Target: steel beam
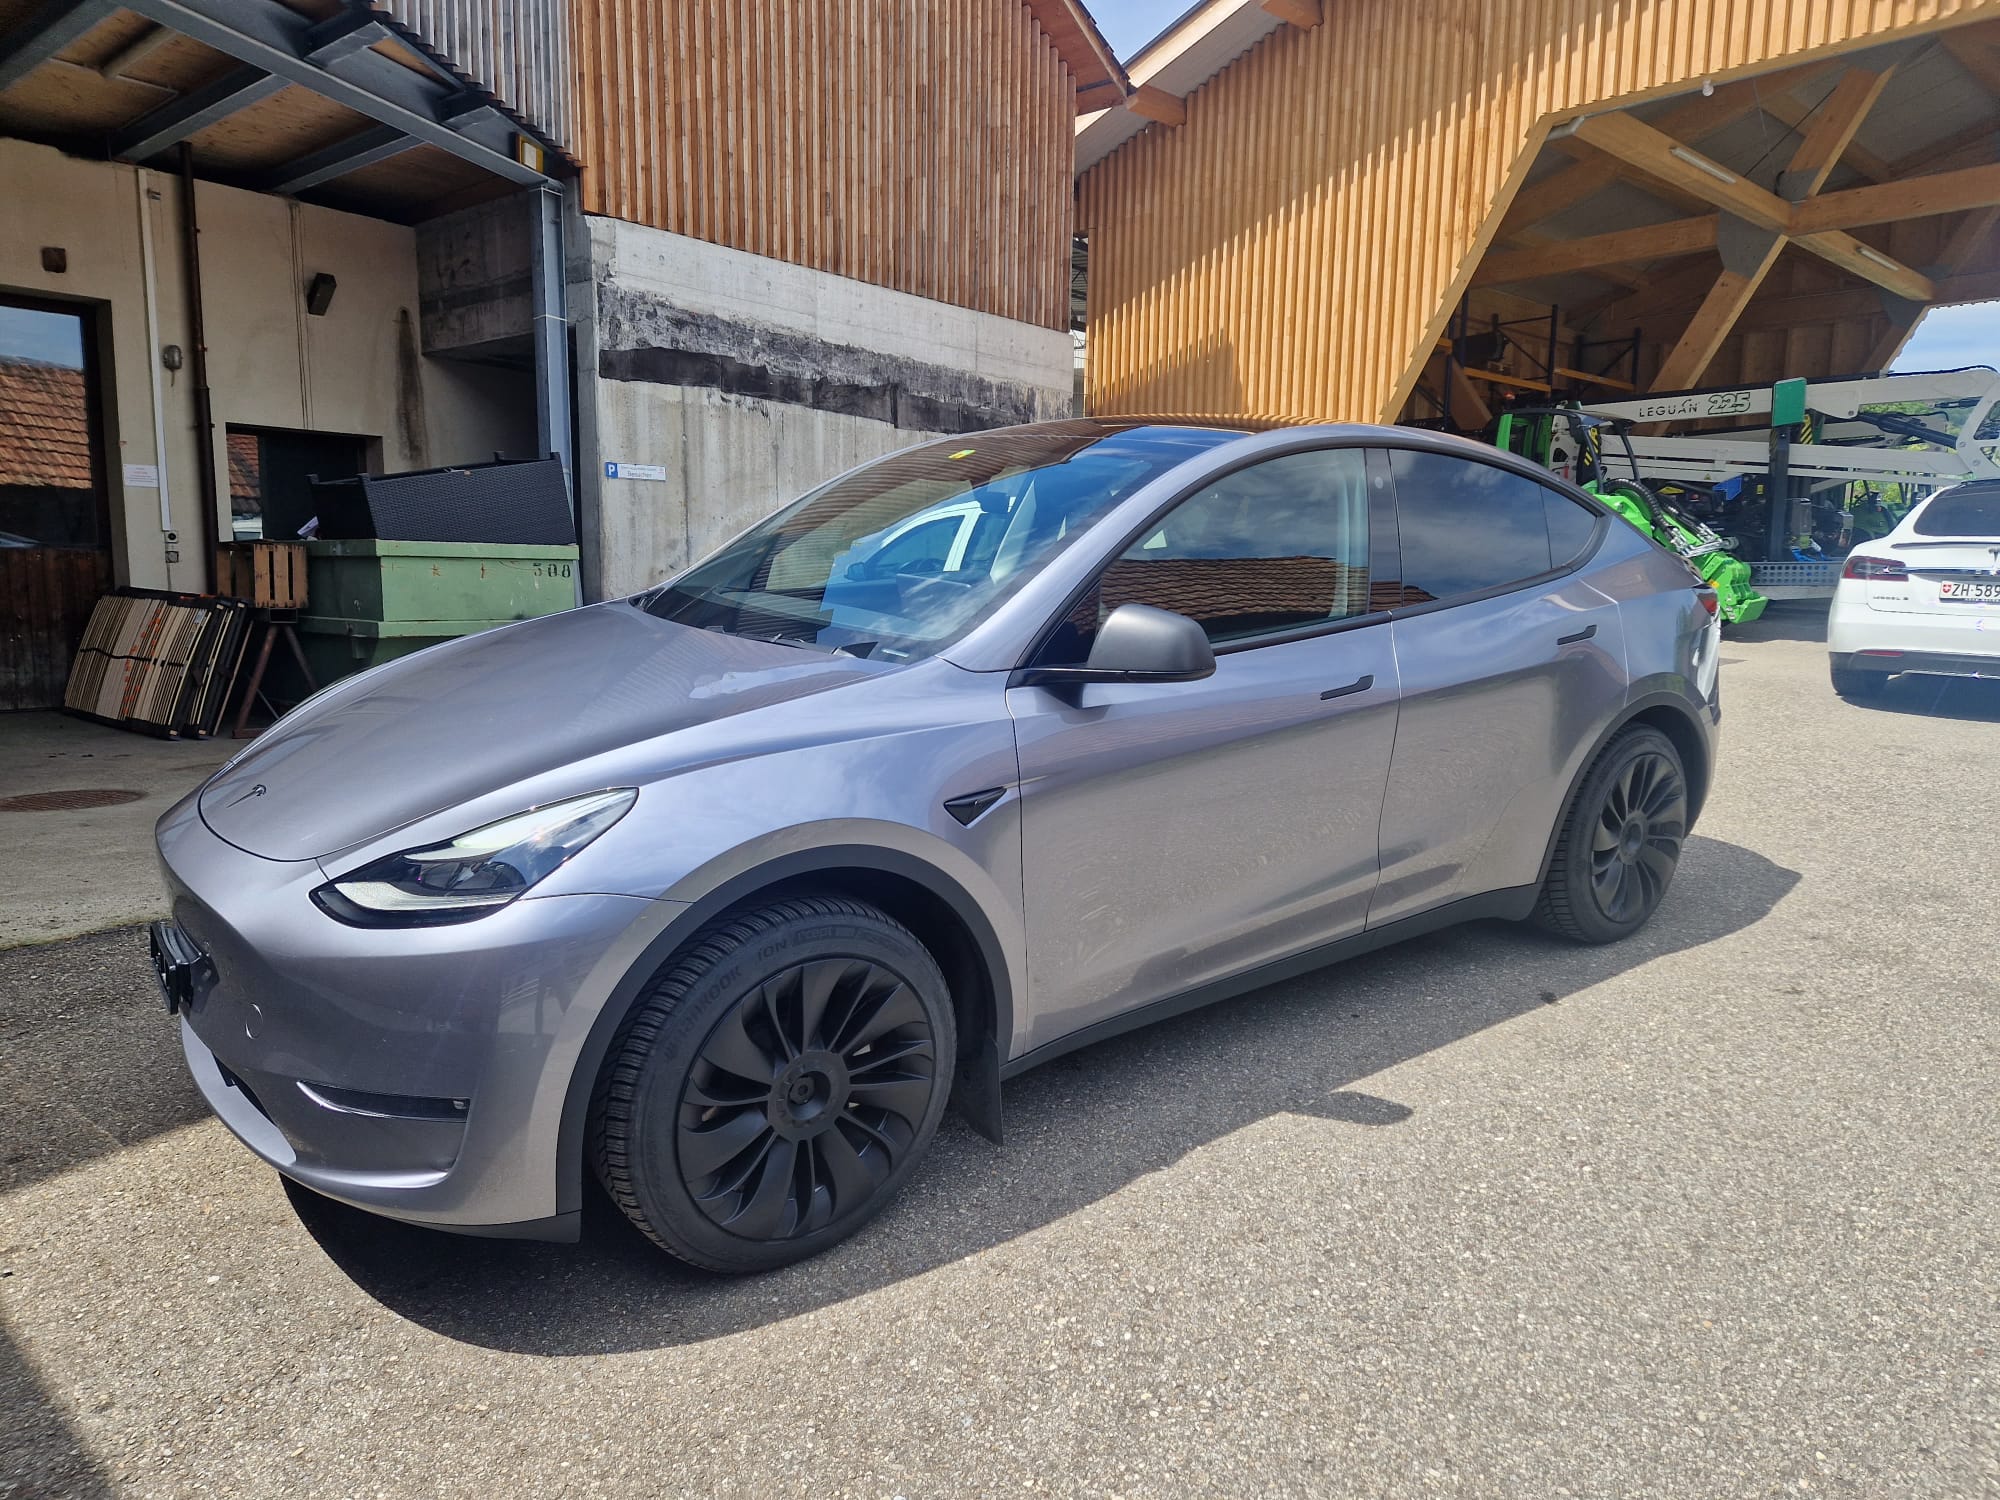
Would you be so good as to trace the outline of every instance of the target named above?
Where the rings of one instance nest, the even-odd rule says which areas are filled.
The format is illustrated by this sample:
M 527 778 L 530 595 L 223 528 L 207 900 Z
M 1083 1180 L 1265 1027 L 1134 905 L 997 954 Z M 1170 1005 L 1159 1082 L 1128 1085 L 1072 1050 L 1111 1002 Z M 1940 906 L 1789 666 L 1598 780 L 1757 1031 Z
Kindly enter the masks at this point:
M 114 136 L 109 149 L 113 157 L 145 161 L 216 122 L 288 87 L 287 82 L 254 67 L 243 67 L 210 84 L 160 106 Z
M 318 67 L 330 68 L 388 38 L 393 34 L 384 22 L 367 11 L 346 11 L 312 27 L 306 34 L 303 51 L 304 59 Z
M 574 513 L 577 498 L 571 443 L 571 377 L 566 295 L 566 260 L 564 250 L 564 195 L 552 185 L 535 190 L 530 305 L 535 375 L 538 453 L 559 457 Z
M 0 39 L 0 90 L 6 89 L 77 40 L 117 8 L 107 0 L 47 0 Z
M 310 61 L 307 53 L 329 41 L 311 21 L 273 0 L 126 0 L 124 8 L 275 76 L 303 86 L 422 143 L 435 146 L 509 180 L 532 185 L 549 181 L 545 175 L 517 161 L 512 153 L 512 134 L 475 115 L 462 131 L 440 117 L 442 104 L 460 92 L 457 86 L 423 76 L 386 56 L 363 49 L 341 60 L 337 73 Z
M 419 143 L 391 126 L 377 126 L 290 161 L 254 181 L 255 190 L 291 196 L 412 149 Z

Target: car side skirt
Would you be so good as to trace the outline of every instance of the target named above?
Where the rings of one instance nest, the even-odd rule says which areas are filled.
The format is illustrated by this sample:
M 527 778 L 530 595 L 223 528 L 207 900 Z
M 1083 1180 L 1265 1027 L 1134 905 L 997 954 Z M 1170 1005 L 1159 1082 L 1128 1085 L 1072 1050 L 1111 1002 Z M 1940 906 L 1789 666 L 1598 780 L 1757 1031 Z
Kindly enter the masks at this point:
M 1483 919 L 1522 920 L 1532 913 L 1540 886 L 1527 885 L 1466 897 L 1234 975 L 1147 1003 L 1062 1036 L 1002 1065 L 1000 1077 L 1007 1080 L 1077 1049 L 1388 946 L 1469 921 Z

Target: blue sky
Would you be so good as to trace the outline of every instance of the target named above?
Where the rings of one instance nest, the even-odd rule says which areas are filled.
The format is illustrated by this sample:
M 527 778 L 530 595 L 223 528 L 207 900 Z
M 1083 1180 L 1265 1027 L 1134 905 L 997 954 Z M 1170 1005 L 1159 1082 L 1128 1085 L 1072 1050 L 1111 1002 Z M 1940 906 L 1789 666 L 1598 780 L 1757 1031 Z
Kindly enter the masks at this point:
M 1985 303 L 1959 307 L 1942 308 L 1929 312 L 1892 368 L 1903 371 L 1951 369 L 1975 364 L 2000 365 L 2000 303 Z
M 1086 4 L 1118 58 L 1128 58 L 1190 6 L 1194 0 L 1086 0 Z
M 0 358 L 25 359 L 79 368 L 83 362 L 80 320 L 75 316 L 0 305 Z

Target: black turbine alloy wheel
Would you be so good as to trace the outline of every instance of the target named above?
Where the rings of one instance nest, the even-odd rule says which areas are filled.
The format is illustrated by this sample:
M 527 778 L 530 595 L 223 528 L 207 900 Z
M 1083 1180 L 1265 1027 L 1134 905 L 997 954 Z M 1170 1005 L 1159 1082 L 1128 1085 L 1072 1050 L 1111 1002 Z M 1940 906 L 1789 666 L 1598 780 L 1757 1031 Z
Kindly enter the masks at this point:
M 912 932 L 874 906 L 838 895 L 800 895 L 719 918 L 691 937 L 653 978 L 619 1028 L 592 1095 L 590 1152 L 599 1179 L 632 1222 L 662 1247 L 695 1264 L 726 1272 L 771 1269 L 815 1253 L 852 1233 L 892 1198 L 926 1151 L 947 1100 L 958 1042 L 950 992 L 934 958 Z
M 1690 805 L 1687 779 L 1676 746 L 1660 730 L 1640 723 L 1620 732 L 1593 762 L 1571 800 L 1534 912 L 1541 924 L 1572 939 L 1592 943 L 1612 942 L 1637 930 L 1660 904 L 1676 870 L 1689 823 Z
M 1657 905 L 1673 875 L 1688 821 L 1686 789 L 1679 766 L 1664 755 L 1651 751 L 1628 759 L 1610 783 L 1591 841 L 1591 884 L 1599 910 L 1612 922 L 1622 924 L 1641 919 Z
M 783 1239 L 819 1230 L 868 1203 L 918 1138 L 937 1084 L 936 1044 L 924 1007 L 898 974 L 864 959 L 835 957 L 799 964 L 773 976 L 739 999 L 704 1041 L 683 1089 L 678 1113 L 677 1152 L 681 1178 L 689 1193 L 715 1223 L 735 1234 L 758 1240 Z

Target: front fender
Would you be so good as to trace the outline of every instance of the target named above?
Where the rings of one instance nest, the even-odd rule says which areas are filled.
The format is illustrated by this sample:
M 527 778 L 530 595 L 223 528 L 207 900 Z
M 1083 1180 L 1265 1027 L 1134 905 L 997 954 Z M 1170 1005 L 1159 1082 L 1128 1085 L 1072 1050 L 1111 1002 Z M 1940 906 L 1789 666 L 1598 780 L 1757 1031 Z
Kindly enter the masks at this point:
M 618 945 L 624 972 L 574 1041 L 574 1061 L 561 1092 L 557 1155 L 558 1212 L 569 1213 L 581 1207 L 585 1141 L 591 1092 L 620 1025 L 652 977 L 696 932 L 719 915 L 776 888 L 810 881 L 814 876 L 874 871 L 912 881 L 949 905 L 977 946 L 991 984 L 994 1011 L 991 1041 L 978 1052 L 969 1078 L 962 1069 L 960 1085 L 973 1093 L 980 1128 L 997 1139 L 999 1067 L 1013 1049 L 1026 964 L 1017 885 L 1010 900 L 982 865 L 949 843 L 903 825 L 856 820 L 834 820 L 786 829 L 711 858 L 678 880 Z M 1012 797 L 1007 799 L 1007 823 L 1014 823 Z

